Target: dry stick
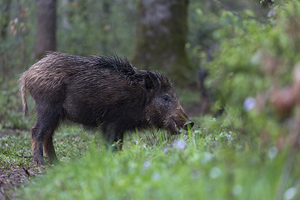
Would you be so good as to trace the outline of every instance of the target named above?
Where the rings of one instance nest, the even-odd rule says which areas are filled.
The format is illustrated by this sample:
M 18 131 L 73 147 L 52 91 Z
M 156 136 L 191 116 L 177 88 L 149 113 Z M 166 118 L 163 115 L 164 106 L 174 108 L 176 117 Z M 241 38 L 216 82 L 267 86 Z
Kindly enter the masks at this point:
M 295 138 L 293 141 L 289 151 L 288 156 L 286 160 L 280 177 L 279 182 L 277 186 L 275 195 L 274 200 L 281 200 L 283 197 L 284 190 L 289 177 L 293 166 L 296 155 L 299 149 L 298 141 L 299 139 L 299 128 L 300 117 L 298 113 L 295 129 L 291 131 L 295 131 Z
M 31 176 L 27 168 L 26 170 L 23 165 L 21 165 L 24 171 L 29 178 Z

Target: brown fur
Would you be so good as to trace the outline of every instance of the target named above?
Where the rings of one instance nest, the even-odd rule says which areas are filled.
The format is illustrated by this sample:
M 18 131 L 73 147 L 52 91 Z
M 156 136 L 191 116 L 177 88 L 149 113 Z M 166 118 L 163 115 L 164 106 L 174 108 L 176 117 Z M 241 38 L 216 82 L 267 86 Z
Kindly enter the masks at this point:
M 93 56 L 88 58 L 56 52 L 51 52 L 31 67 L 21 76 L 20 81 L 24 114 L 27 114 L 26 91 L 27 89 L 35 101 L 37 114 L 37 120 L 32 130 L 32 149 L 35 161 L 39 164 L 43 164 L 43 148 L 51 163 L 57 161 L 52 139 L 55 130 L 58 126 L 60 121 L 66 118 L 76 123 L 91 127 L 101 127 L 104 135 L 109 143 L 119 141 L 122 143 L 124 131 L 154 127 L 167 129 L 174 134 L 179 133 L 180 128 L 187 129 L 187 125 L 193 126 L 193 122 L 189 121 L 180 104 L 170 81 L 163 74 L 138 69 L 132 66 L 130 62 L 126 59 L 122 59 L 117 56 Z

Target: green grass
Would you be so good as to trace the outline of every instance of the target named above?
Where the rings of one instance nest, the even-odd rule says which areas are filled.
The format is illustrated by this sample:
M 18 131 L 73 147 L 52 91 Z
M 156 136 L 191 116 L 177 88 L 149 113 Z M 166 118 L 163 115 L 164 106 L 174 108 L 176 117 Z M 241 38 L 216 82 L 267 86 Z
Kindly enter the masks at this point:
M 258 151 L 240 152 L 236 151 L 226 143 L 215 142 L 219 148 L 215 151 L 207 151 L 204 140 L 197 140 L 196 143 L 186 142 L 185 149 L 179 149 L 176 145 L 166 148 L 163 146 L 152 148 L 141 143 L 128 147 L 122 152 L 114 154 L 102 148 L 98 151 L 94 144 L 82 159 L 72 161 L 55 167 L 45 176 L 36 180 L 23 190 L 24 199 L 265 199 L 274 199 L 274 196 L 285 160 L 286 156 L 284 152 L 279 154 L 272 158 L 267 156 L 261 157 Z M 296 180 L 294 177 L 290 177 L 288 186 L 292 187 Z
M 217 134 L 206 134 L 204 128 L 198 129 L 180 136 L 174 140 L 164 138 L 164 130 L 157 133 L 157 144 L 153 146 L 145 136 L 152 134 L 149 132 L 127 135 L 125 139 L 124 150 L 115 154 L 108 152 L 95 132 L 88 132 L 79 126 L 69 125 L 63 125 L 57 132 L 55 136 L 55 146 L 61 165 L 46 167 L 47 173 L 32 180 L 19 194 L 19 199 L 215 199 L 262 199 L 266 200 L 274 198 L 287 156 L 287 151 L 284 151 L 262 154 L 260 149 L 246 148 L 247 144 L 235 145 L 240 136 L 226 131 Z M 0 146 L 6 148 L 0 159 L 5 158 L 7 162 L 21 162 L 25 165 L 31 164 L 14 155 L 30 155 L 30 139 L 28 133 L 23 133 L 18 136 L 6 136 L 0 139 Z M 287 185 L 284 186 L 284 190 L 299 187 L 299 170 L 295 167 L 289 176 Z M 299 165 L 299 152 L 295 161 Z M 230 139 L 226 138 L 230 135 Z
M 31 156 L 30 146 L 31 144 L 30 139 L 27 133 L 25 132 L 20 132 L 19 135 L 6 135 L 2 137 L 0 137 L 0 163 L 3 163 L 3 167 L 8 168 L 9 168 L 11 164 L 22 165 L 26 166 L 27 165 L 31 166 L 32 165 L 26 157 Z
M 95 134 L 91 132 L 86 133 L 81 127 L 74 125 L 69 126 L 63 125 L 56 133 L 54 140 L 54 145 L 58 156 L 63 162 L 67 162 L 73 159 L 78 159 L 85 155 L 86 150 L 90 147 L 92 142 L 96 139 Z M 27 166 L 33 166 L 31 151 L 31 144 L 30 133 L 27 131 L 17 131 L 15 129 L 13 134 L 11 130 L 2 129 L 2 132 L 6 132 L 10 134 L 0 137 L 0 162 L 4 163 L 2 167 L 8 168 L 12 165 Z
M 139 132 L 131 133 L 126 135 L 122 152 L 112 153 L 106 149 L 97 130 L 86 131 L 80 125 L 64 124 L 56 131 L 54 138 L 54 145 L 61 165 L 46 165 L 46 174 L 40 173 L 34 178 L 30 178 L 26 186 L 22 185 L 17 194 L 19 199 L 211 199 L 215 200 L 250 199 L 275 199 L 275 194 L 279 195 L 279 199 L 299 199 L 300 175 L 298 168 L 300 162 L 299 153 L 292 155 L 288 149 L 282 150 L 276 150 L 276 141 L 271 141 L 265 146 L 260 145 L 259 137 L 238 132 L 222 126 L 219 120 L 206 116 L 192 118 L 196 125 L 192 130 L 176 137 L 170 137 L 164 130 Z M 21 103 L 17 88 L 13 83 L 2 93 L 0 107 L 2 111 L 0 131 L 6 133 L 13 132 L 0 138 L 0 164 L 2 168 L 9 169 L 15 166 L 33 167 L 29 129 L 34 122 L 34 105 L 32 100 L 28 98 L 29 108 L 31 112 L 30 117 L 26 118 L 22 117 L 21 107 Z M 195 94 L 182 90 L 179 95 L 185 97 L 181 100 L 186 104 L 192 104 L 198 98 Z M 192 98 L 188 99 L 189 93 Z

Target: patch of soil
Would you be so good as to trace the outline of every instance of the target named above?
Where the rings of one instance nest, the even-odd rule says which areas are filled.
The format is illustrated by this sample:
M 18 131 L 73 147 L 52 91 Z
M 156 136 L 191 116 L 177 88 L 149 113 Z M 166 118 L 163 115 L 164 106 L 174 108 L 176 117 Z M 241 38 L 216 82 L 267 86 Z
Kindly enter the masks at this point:
M 4 166 L 0 168 L 0 200 L 6 200 L 17 199 L 17 197 L 15 193 L 18 187 L 24 187 L 24 185 L 30 178 L 34 177 L 38 174 L 44 174 L 46 170 L 42 167 L 30 166 L 32 167 L 27 167 L 15 165 L 8 166 L 10 168 L 4 167 L 7 164 L 2 162 L 1 164 L 0 162 L 0 166 Z
M 8 163 L 1 161 L 0 162 L 0 200 L 6 200 L 17 199 L 16 195 L 16 191 L 18 187 L 23 187 L 26 182 L 31 178 L 36 176 L 37 174 L 41 174 L 45 173 L 45 171 L 43 167 L 32 166 L 28 167 L 16 165 L 17 164 Z M 0 131 L 0 137 L 2 137 L 8 135 L 14 135 L 18 136 L 24 130 L 12 129 L 8 129 L 4 131 Z

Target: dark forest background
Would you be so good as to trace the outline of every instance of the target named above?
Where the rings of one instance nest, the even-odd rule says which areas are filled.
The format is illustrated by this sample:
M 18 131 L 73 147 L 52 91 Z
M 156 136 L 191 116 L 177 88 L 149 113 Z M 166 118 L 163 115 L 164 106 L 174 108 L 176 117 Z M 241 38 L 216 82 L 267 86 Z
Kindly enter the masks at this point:
M 226 10 L 241 18 L 253 18 L 263 23 L 267 22 L 270 9 L 267 2 L 262 3 L 258 0 L 236 1 L 225 0 L 221 1 L 213 0 L 209 1 L 183 0 L 159 0 L 151 1 L 143 0 L 113 1 L 105 0 L 101 1 L 89 0 L 52 0 L 44 1 L 22 0 L 15 1 L 9 0 L 3 0 L 0 4 L 0 67 L 1 81 L 15 76 L 28 68 L 47 51 L 54 50 L 71 54 L 86 56 L 97 54 L 117 54 L 123 57 L 128 57 L 136 67 L 147 69 L 155 69 L 167 73 L 174 81 L 189 82 L 196 82 L 196 73 L 204 54 L 217 43 L 221 42 L 224 38 L 217 32 L 231 21 L 219 21 L 220 17 Z

